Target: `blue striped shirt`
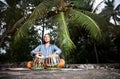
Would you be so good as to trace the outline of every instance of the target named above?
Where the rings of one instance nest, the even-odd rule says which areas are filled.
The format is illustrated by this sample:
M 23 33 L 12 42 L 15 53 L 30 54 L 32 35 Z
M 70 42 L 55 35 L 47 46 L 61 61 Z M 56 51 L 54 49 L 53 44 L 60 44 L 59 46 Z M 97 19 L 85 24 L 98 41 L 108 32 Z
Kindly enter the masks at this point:
M 34 56 L 35 51 L 36 52 L 40 52 L 41 51 L 43 56 L 45 57 L 50 55 L 51 54 L 55 52 L 58 54 L 62 53 L 61 52 L 61 49 L 56 46 L 57 45 L 50 44 L 48 48 L 46 48 L 45 44 L 42 44 L 38 46 L 33 50 L 31 52 L 31 56 Z

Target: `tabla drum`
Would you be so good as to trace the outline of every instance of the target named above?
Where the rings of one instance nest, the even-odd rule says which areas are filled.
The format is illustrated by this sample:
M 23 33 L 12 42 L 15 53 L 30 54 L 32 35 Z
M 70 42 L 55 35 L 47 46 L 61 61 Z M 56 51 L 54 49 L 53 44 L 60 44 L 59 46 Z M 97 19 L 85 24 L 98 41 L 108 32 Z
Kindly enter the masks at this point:
M 47 67 L 47 69 L 58 69 L 58 66 L 56 65 L 58 65 L 60 61 L 60 58 L 57 54 L 56 56 L 48 57 L 44 60 L 44 63 Z
M 36 55 L 33 59 L 33 65 L 32 69 L 44 69 L 44 57 Z

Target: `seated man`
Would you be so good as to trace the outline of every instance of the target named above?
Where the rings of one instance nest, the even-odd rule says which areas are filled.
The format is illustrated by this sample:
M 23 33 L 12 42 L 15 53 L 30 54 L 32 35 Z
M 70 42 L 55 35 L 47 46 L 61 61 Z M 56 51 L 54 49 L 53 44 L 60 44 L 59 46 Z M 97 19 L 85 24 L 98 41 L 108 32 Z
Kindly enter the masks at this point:
M 40 45 L 33 50 L 31 52 L 31 56 L 38 55 L 38 54 L 42 54 L 44 58 L 53 56 L 58 55 L 61 53 L 61 49 L 59 48 L 55 45 L 50 44 L 50 42 L 51 38 L 49 34 L 45 34 L 44 37 L 44 43 L 41 45 Z
M 45 58 L 57 56 L 61 54 L 61 49 L 57 47 L 57 46 L 50 43 L 51 39 L 50 35 L 49 34 L 45 34 L 44 37 L 44 43 L 36 47 L 35 49 L 31 51 L 31 56 L 34 56 L 32 57 L 41 55 L 42 58 Z M 63 59 L 61 59 L 60 62 L 60 64 L 62 60 L 62 63 L 66 64 L 65 63 Z M 28 62 L 28 66 L 30 63 L 31 62 Z M 64 65 L 63 64 L 63 66 L 64 66 Z

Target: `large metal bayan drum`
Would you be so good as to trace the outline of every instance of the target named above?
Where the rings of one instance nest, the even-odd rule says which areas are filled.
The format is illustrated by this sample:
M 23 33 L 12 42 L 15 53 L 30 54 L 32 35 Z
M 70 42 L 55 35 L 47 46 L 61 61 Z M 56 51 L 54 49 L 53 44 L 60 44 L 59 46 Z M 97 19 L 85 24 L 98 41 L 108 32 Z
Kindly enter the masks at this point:
M 44 57 L 37 55 L 33 58 L 33 65 L 32 69 L 44 69 Z
M 47 69 L 58 69 L 58 66 L 57 66 L 60 62 L 60 58 L 57 54 L 56 56 L 48 57 L 44 60 L 44 63 L 47 67 Z

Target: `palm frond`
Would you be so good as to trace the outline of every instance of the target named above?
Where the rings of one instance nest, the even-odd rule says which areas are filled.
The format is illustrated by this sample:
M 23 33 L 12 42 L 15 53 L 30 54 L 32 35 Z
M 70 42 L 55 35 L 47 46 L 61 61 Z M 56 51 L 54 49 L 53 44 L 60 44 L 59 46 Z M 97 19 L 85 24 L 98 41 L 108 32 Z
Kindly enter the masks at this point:
M 92 36 L 97 39 L 100 39 L 101 37 L 101 31 L 99 27 L 93 19 L 79 11 L 71 9 L 70 12 L 71 17 L 71 21 L 70 24 L 73 23 L 73 24 L 77 24 L 83 27 L 87 30 L 88 30 L 91 35 Z
M 102 38 L 99 40 L 102 40 L 98 42 L 105 42 L 105 38 L 107 38 L 111 32 L 113 28 L 109 26 L 110 24 L 108 20 L 106 20 L 106 18 L 102 16 L 95 13 L 92 13 L 88 11 L 83 11 L 81 12 L 88 16 L 92 18 L 99 26 L 99 27 L 101 30 Z M 108 31 L 109 31 L 109 32 L 108 33 Z
M 102 1 L 97 5 L 93 11 L 94 14 L 96 11 L 97 11 L 101 4 L 105 2 L 105 0 Z
M 56 0 L 46 0 L 44 1 L 37 6 L 30 16 L 25 22 L 17 31 L 15 35 L 15 42 L 20 41 L 18 40 L 22 37 L 25 37 L 26 36 L 28 32 L 30 27 L 33 26 L 36 20 L 36 19 L 40 18 L 44 18 L 42 17 L 46 16 L 47 13 L 49 8 L 52 6 L 50 5 L 54 5 L 55 1 Z
M 73 2 L 75 6 L 78 10 L 79 9 L 91 11 L 93 6 L 93 4 L 95 0 L 71 0 L 72 4 Z
M 56 22 L 58 26 L 58 32 L 59 30 L 58 35 L 58 39 L 60 46 L 61 49 L 65 51 L 62 52 L 65 53 L 67 56 L 74 47 L 75 49 L 75 46 L 71 39 L 69 35 L 69 32 L 67 27 L 67 23 L 63 12 L 61 12 L 53 18 L 53 21 L 57 21 Z
M 92 13 L 88 11 L 83 11 L 81 12 L 88 16 L 92 18 L 99 26 L 99 28 L 103 31 L 101 32 L 105 32 L 109 29 L 108 28 L 110 29 L 111 28 L 107 26 L 109 26 L 109 22 L 110 21 L 106 20 L 106 18 L 102 16 L 95 13 Z M 96 17 L 97 17 L 97 18 L 96 19 Z
M 15 31 L 22 23 L 23 21 L 24 23 L 25 17 L 23 17 L 21 18 L 15 23 L 10 31 L 11 32 Z
M 120 8 L 120 4 L 117 6 L 116 6 L 115 10 L 118 10 L 119 12 Z

